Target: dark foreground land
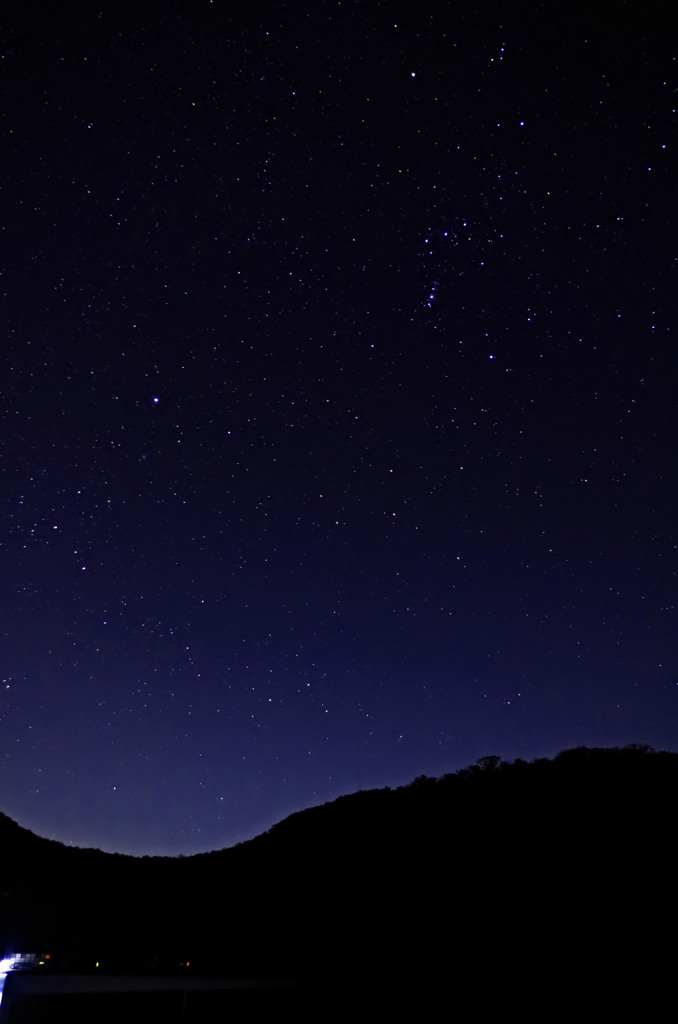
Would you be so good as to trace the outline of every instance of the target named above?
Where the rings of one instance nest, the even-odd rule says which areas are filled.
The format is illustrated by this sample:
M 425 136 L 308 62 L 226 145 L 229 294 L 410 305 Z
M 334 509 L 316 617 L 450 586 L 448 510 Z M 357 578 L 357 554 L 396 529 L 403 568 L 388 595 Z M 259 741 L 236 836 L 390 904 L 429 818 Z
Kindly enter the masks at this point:
M 569 750 L 551 760 L 504 763 L 493 757 L 443 779 L 419 778 L 407 787 L 361 792 L 289 817 L 255 840 L 227 850 L 186 858 L 134 858 L 68 848 L 35 836 L 6 818 L 0 820 L 3 892 L 0 904 L 0 940 L 6 951 L 51 951 L 37 974 L 9 974 L 0 1020 L 173 1020 L 248 1019 L 287 1007 L 296 1019 L 338 1019 L 350 1013 L 401 1013 L 433 1019 L 435 1006 L 473 1005 L 476 1013 L 514 1007 L 551 1017 L 568 1005 L 603 1012 L 635 1006 L 648 1012 L 675 974 L 674 926 L 678 904 L 678 754 L 635 748 Z
M 151 974 L 94 975 L 90 974 L 17 974 L 10 978 L 0 1010 L 1 1024 L 25 1024 L 47 1020 L 81 1023 L 97 1021 L 103 1024 L 140 1021 L 193 1022 L 226 1019 L 232 1021 L 262 1019 L 270 1014 L 283 1014 L 294 1020 L 323 1020 L 334 1009 L 338 1009 L 337 999 L 343 996 L 331 986 L 314 981 L 224 979 L 212 977 Z

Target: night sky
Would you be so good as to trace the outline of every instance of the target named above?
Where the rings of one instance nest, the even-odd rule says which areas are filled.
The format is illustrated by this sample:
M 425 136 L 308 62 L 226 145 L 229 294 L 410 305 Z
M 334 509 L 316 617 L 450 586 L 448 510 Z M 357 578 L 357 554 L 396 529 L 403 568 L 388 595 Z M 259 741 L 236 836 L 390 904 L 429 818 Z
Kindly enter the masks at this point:
M 678 528 L 676 479 L 677 73 L 671 4 L 576 2 L 566 4 L 333 2 L 244 4 L 193 0 L 160 4 L 8 3 L 0 16 L 0 499 L 0 810 L 43 836 L 115 852 L 188 854 L 247 840 L 293 811 L 348 793 L 457 770 L 486 754 L 527 760 L 579 745 L 642 743 L 678 750 Z

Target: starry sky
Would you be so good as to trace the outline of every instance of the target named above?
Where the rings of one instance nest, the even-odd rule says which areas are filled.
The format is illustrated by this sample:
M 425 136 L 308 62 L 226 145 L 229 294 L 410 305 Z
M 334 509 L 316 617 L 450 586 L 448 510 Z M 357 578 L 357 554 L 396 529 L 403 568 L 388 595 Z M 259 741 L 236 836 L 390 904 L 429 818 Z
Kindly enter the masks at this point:
M 296 810 L 358 790 L 454 771 L 487 754 L 531 759 L 574 746 L 642 743 L 678 750 L 676 298 L 676 115 L 678 79 L 670 4 L 580 2 L 553 4 L 371 2 L 94 4 L 8 3 L 0 16 L 0 271 L 0 810 L 43 836 L 117 852 L 187 854 L 244 841 Z

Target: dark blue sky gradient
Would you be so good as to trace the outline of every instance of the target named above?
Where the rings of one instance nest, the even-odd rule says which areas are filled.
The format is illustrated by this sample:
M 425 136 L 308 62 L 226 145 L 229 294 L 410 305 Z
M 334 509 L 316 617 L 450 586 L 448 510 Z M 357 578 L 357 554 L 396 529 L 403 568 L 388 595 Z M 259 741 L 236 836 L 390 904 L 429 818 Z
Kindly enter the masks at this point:
M 132 853 L 190 853 L 246 840 L 294 810 L 349 792 L 455 770 L 489 753 L 529 759 L 572 746 L 645 742 L 675 751 L 678 743 L 676 444 L 676 61 L 670 50 L 669 5 L 574 3 L 561 10 L 545 6 L 338 3 L 232 5 L 198 1 L 121 10 L 118 4 L 11 5 L 3 12 L 1 249 L 0 520 L 0 809 L 41 834 L 76 844 Z

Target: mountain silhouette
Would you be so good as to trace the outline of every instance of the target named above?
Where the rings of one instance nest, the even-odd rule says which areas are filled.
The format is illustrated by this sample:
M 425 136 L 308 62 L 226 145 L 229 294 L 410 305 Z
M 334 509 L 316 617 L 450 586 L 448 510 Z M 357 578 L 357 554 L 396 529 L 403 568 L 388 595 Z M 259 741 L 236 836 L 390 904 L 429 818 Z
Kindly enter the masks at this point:
M 126 969 L 190 963 L 193 970 L 232 976 L 400 978 L 478 988 L 478 998 L 488 998 L 488 987 L 524 984 L 528 975 L 562 985 L 565 977 L 594 980 L 598 991 L 616 991 L 625 973 L 659 972 L 670 953 L 665 926 L 674 922 L 678 887 L 678 826 L 675 809 L 678 786 L 678 754 L 636 747 L 568 750 L 551 759 L 507 762 L 490 756 L 461 771 L 438 778 L 420 777 L 400 788 L 363 791 L 291 815 L 255 839 L 224 850 L 187 857 L 132 857 L 70 847 L 39 837 L 0 814 L 1 885 L 0 944 L 7 951 L 50 949 L 54 969 L 97 962 Z

